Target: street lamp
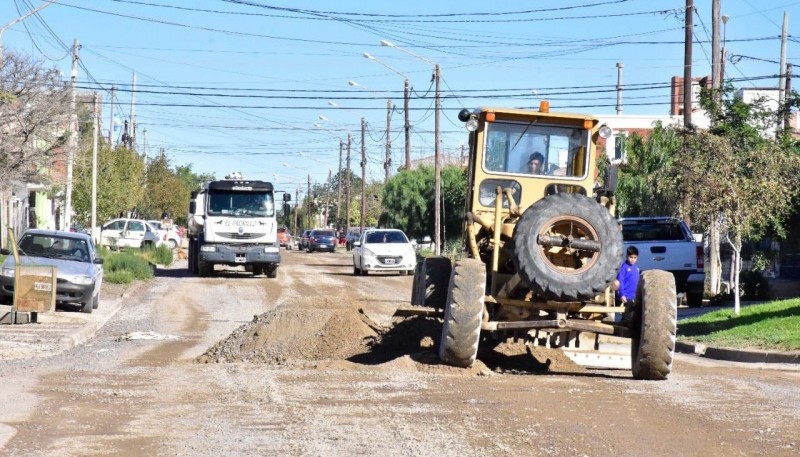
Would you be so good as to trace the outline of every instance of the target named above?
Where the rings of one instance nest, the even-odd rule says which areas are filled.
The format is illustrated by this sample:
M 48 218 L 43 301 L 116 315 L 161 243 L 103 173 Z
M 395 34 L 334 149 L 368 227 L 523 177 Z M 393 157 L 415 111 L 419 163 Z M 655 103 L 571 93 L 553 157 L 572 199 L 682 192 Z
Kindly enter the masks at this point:
M 435 83 L 435 113 L 434 140 L 435 144 L 434 159 L 434 178 L 435 184 L 434 207 L 435 214 L 434 221 L 435 235 L 434 233 L 435 253 L 437 256 L 441 254 L 441 159 L 440 136 L 440 113 L 441 109 L 440 90 L 440 68 L 438 64 L 422 56 L 397 46 L 386 40 L 380 40 L 381 46 L 390 47 L 397 49 L 418 59 L 434 66 L 434 72 L 433 76 Z
M 3 56 L 2 35 L 7 29 L 33 15 L 47 7 L 57 3 L 58 0 L 48 0 L 45 4 L 41 5 L 22 16 L 21 16 L 0 28 L 0 66 L 2 66 L 4 61 Z
M 350 79 L 347 83 L 352 87 L 356 87 L 369 92 L 382 94 L 387 96 L 387 107 L 386 130 L 386 138 L 385 142 L 386 156 L 384 164 L 385 174 L 385 183 L 387 182 L 390 176 L 391 164 L 391 141 L 390 137 L 391 129 L 391 115 L 393 104 L 390 97 L 382 92 L 369 89 Z
M 408 77 L 402 73 L 378 59 L 364 51 L 363 56 L 368 59 L 376 62 L 402 77 L 404 78 L 404 117 L 405 155 L 405 169 L 410 170 L 411 168 L 410 141 L 410 127 L 409 110 L 410 88 L 410 82 Z

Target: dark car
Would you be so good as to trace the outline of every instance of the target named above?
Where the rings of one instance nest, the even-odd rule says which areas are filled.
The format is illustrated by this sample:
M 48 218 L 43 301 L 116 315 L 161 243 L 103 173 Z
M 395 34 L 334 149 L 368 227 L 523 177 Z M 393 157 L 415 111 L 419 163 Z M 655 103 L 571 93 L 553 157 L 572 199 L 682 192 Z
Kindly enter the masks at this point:
M 312 230 L 309 236 L 308 248 L 307 249 L 308 252 L 321 251 L 335 252 L 336 246 L 338 242 L 335 231 L 333 230 Z
M 302 234 L 299 244 L 299 250 L 307 250 L 309 246 L 309 238 L 312 231 L 313 230 L 305 230 Z

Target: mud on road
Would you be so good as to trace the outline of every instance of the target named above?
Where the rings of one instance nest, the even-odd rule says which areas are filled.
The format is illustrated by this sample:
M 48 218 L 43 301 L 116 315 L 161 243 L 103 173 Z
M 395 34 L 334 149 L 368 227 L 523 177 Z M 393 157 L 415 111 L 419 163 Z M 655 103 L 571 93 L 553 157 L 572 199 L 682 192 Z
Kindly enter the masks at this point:
M 9 432 L 1 453 L 17 456 L 108 455 L 431 455 L 664 456 L 797 455 L 800 417 L 800 376 L 794 371 L 749 368 L 679 356 L 668 382 L 633 381 L 628 370 L 589 370 L 573 365 L 558 353 L 530 351 L 519 341 L 510 340 L 482 353 L 472 369 L 460 369 L 439 365 L 435 353 L 442 324 L 433 318 L 392 319 L 396 306 L 408 304 L 411 277 L 374 275 L 354 278 L 349 253 L 326 254 L 285 251 L 277 281 L 229 270 L 206 279 L 187 275 L 185 261 L 158 272 L 158 277 L 129 299 L 115 316 L 88 343 L 52 358 L 0 361 L 0 382 L 4 384 L 0 420 Z

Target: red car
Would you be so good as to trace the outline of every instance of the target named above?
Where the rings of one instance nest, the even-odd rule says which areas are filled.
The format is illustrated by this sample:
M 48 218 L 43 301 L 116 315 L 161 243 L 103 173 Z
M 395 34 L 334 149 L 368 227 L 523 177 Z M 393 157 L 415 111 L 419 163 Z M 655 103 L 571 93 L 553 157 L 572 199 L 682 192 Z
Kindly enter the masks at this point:
M 292 241 L 292 237 L 287 227 L 279 227 L 277 230 L 277 237 L 279 244 L 283 247 L 288 247 Z

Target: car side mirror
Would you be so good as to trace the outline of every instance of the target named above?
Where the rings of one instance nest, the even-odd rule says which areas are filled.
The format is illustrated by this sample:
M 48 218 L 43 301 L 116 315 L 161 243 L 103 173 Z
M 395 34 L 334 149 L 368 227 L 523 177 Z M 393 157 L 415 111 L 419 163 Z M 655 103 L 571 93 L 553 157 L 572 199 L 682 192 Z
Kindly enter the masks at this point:
M 286 202 L 292 201 L 291 200 L 291 194 L 289 193 L 284 193 L 283 197 L 283 201 Z
M 196 210 L 196 201 L 192 200 L 189 205 L 189 212 L 190 214 L 194 214 Z
M 283 206 L 283 215 L 286 216 L 290 215 L 291 209 L 289 203 L 284 203 Z
M 104 259 L 99 257 L 96 257 L 93 262 L 95 264 L 102 264 L 104 263 Z

